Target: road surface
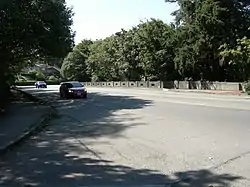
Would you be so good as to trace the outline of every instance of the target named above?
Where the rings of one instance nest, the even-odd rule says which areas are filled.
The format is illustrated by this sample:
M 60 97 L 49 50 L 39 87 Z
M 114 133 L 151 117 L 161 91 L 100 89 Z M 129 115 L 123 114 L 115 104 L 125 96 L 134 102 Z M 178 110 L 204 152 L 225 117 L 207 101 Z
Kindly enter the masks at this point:
M 250 186 L 250 99 L 234 96 L 224 96 L 190 93 L 175 93 L 153 90 L 98 88 L 88 88 L 88 99 L 60 100 L 58 92 L 58 86 L 49 86 L 48 89 L 35 89 L 31 87 L 23 87 L 24 90 L 48 101 L 58 109 L 58 117 L 52 121 L 47 129 L 18 148 L 7 154 L 3 160 L 0 170 L 0 186 L 35 186 L 42 187 L 97 186 L 144 186 L 199 187 L 220 186 L 231 187 L 235 186 L 240 187 Z

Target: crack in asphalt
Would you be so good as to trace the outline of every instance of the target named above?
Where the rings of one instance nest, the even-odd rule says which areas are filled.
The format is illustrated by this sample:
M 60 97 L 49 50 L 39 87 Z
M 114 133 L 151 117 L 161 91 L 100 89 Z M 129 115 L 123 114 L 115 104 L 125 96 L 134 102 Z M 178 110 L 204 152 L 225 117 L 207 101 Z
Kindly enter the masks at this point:
M 250 151 L 249 151 L 242 153 L 237 156 L 236 156 L 225 161 L 221 163 L 211 167 L 208 169 L 215 170 L 216 170 L 223 166 L 227 165 L 237 160 L 246 156 L 250 154 Z
M 233 162 L 250 154 L 250 151 L 246 151 L 248 152 L 245 152 L 239 155 L 229 159 L 221 163 L 211 167 L 210 167 L 206 169 L 212 170 L 216 170 L 221 167 L 229 164 Z M 192 181 L 192 177 L 190 176 L 187 176 L 183 177 L 183 178 L 176 181 L 170 184 L 166 184 L 166 186 L 164 187 L 174 187 L 174 186 L 179 184 L 183 182 L 188 182 Z M 246 177 L 242 177 L 242 179 L 244 179 L 248 181 L 250 181 L 250 179 Z
M 72 135 L 77 142 L 78 140 L 78 143 L 93 155 L 97 158 L 101 160 L 103 160 L 103 158 L 96 152 L 90 148 L 79 139 L 75 136 L 72 134 Z M 65 117 L 75 121 L 79 124 L 85 124 L 83 125 L 88 126 L 83 122 L 81 121 L 76 118 L 75 118 L 70 115 L 64 114 L 60 116 Z M 87 101 L 93 102 L 95 100 L 96 96 L 95 96 L 92 98 L 90 98 L 92 99 Z
M 80 144 L 82 146 L 93 155 L 97 158 L 101 160 L 103 160 L 103 158 L 96 152 L 90 148 L 80 140 L 78 138 L 74 137 L 76 141 L 78 141 Z

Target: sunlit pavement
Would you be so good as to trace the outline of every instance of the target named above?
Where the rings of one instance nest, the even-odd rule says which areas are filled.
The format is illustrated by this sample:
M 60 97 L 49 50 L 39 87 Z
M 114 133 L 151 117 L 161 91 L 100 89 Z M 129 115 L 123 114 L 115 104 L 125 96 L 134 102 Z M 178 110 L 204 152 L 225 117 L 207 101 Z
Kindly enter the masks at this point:
M 0 172 L 0 186 L 18 186 L 22 185 L 45 186 L 145 186 L 167 186 L 181 179 L 181 182 L 171 186 L 184 187 L 189 186 L 206 187 L 210 185 L 217 186 L 235 186 L 239 187 L 250 186 L 250 100 L 242 97 L 232 96 L 222 96 L 191 93 L 172 93 L 155 90 L 147 90 L 100 88 L 88 88 L 89 95 L 87 99 L 61 100 L 58 92 L 59 86 L 49 86 L 48 89 L 35 89 L 31 87 L 21 88 L 28 92 L 47 100 L 58 109 L 59 115 L 46 130 L 6 156 L 3 160 Z

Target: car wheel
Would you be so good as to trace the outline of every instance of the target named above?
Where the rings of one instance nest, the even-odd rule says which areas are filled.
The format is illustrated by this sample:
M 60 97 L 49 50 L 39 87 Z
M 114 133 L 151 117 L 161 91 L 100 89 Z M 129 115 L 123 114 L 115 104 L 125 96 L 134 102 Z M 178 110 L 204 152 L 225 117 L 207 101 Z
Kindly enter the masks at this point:
M 63 97 L 64 99 L 68 99 L 68 95 L 64 92 L 63 93 Z
M 63 99 L 63 95 L 60 91 L 60 98 Z

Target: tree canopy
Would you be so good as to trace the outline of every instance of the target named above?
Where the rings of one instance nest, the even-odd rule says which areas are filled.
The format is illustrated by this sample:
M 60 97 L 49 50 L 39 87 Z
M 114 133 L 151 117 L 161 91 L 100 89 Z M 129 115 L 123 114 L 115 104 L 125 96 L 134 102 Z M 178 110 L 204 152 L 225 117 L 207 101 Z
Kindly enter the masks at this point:
M 8 94 L 9 86 L 15 81 L 14 76 L 24 67 L 36 60 L 53 59 L 62 59 L 71 51 L 74 44 L 74 32 L 71 30 L 73 13 L 71 9 L 66 6 L 65 0 L 46 0 L 0 0 L 0 59 L 1 59 L 0 66 L 0 85 L 1 89 L 0 93 L 1 103 L 5 100 Z
M 70 64 L 73 69 L 69 70 L 76 75 L 80 72 L 78 68 L 80 64 L 84 64 L 84 70 L 88 77 L 80 80 L 108 81 L 113 80 L 139 80 L 143 79 L 148 80 L 157 80 L 162 79 L 175 80 L 177 73 L 174 64 L 174 49 L 175 45 L 173 37 L 175 30 L 161 20 L 152 19 L 145 22 L 143 22 L 127 31 L 123 29 L 120 31 L 104 39 L 86 43 L 85 39 L 79 44 L 75 48 L 69 55 L 71 56 L 74 54 L 75 58 L 65 58 L 62 68 L 62 74 L 65 76 L 66 67 Z M 82 58 L 78 58 L 76 54 L 83 55 Z M 66 76 L 66 78 L 71 78 L 71 76 Z M 83 50 L 88 47 L 88 50 Z M 82 53 L 78 54 L 80 50 Z
M 248 54 L 242 45 L 246 45 L 250 35 L 248 28 L 250 27 L 250 4 L 248 1 L 222 0 L 166 0 L 167 3 L 178 3 L 179 9 L 173 13 L 176 19 L 174 23 L 168 24 L 156 19 L 147 20 L 128 30 L 122 30 L 106 38 L 89 43 L 89 50 L 85 55 L 84 60 L 85 75 L 83 81 L 90 80 L 99 81 L 122 80 L 182 80 L 188 78 L 195 80 L 226 81 L 244 81 L 250 78 Z M 77 74 L 80 61 L 77 57 L 71 59 L 71 72 Z M 66 57 L 64 64 L 69 63 Z M 83 44 L 79 44 L 79 49 Z M 76 67 L 76 71 L 72 70 Z
M 1 62 L 0 66 L 1 72 L 1 80 L 4 80 L 4 73 L 12 73 L 21 68 L 34 59 L 41 59 L 47 57 L 60 58 L 64 58 L 67 54 L 72 49 L 73 45 L 74 34 L 71 29 L 73 12 L 66 5 L 64 0 L 53 1 L 51 0 L 46 1 L 42 0 L 1 0 L 0 5 L 0 25 L 1 23 L 0 32 L 0 52 Z
M 0 81 L 5 82 L 10 81 L 12 76 L 23 67 L 37 59 L 41 59 L 51 63 L 59 65 L 63 62 L 61 69 L 61 73 L 65 78 L 86 81 L 139 80 L 182 80 L 188 78 L 195 80 L 238 81 L 244 81 L 250 78 L 249 63 L 249 50 L 250 4 L 248 0 L 197 0 L 193 1 L 187 0 L 165 0 L 166 3 L 178 3 L 179 9 L 172 13 L 175 17 L 174 23 L 167 24 L 160 20 L 156 19 L 147 20 L 128 30 L 122 29 L 105 38 L 94 41 L 84 39 L 78 45 L 74 46 L 74 33 L 71 29 L 73 12 L 66 5 L 65 0 L 47 0 L 1 0 L 0 5 L 1 22 L 0 35 Z

